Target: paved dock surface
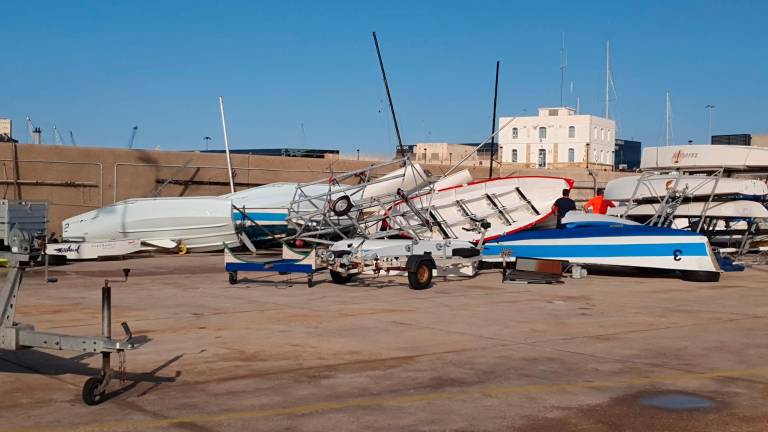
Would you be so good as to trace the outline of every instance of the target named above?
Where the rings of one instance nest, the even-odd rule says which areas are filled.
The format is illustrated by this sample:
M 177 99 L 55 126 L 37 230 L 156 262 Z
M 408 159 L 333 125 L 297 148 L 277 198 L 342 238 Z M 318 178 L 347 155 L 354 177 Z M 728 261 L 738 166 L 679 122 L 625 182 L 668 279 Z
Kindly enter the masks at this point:
M 225 431 L 241 430 L 374 431 L 476 431 L 507 430 L 536 431 L 768 431 L 768 267 L 754 267 L 742 273 L 725 273 L 720 283 L 692 283 L 670 278 L 595 275 L 557 285 L 501 285 L 499 272 L 487 271 L 472 280 L 437 281 L 430 291 L 409 291 L 403 278 L 380 276 L 338 286 L 320 274 L 310 289 L 301 277 L 252 275 L 254 280 L 229 286 L 220 253 L 80 263 L 54 269 L 58 284 L 44 284 L 41 272 L 27 272 L 15 320 L 49 331 L 88 335 L 99 335 L 100 289 L 105 277 L 119 279 L 122 267 L 133 268 L 129 281 L 113 288 L 114 334 L 121 334 L 118 322 L 128 320 L 135 334 L 150 339 L 141 349 L 127 353 L 127 384 L 114 383 L 110 400 L 93 408 L 80 402 L 81 385 L 99 367 L 99 356 L 47 351 L 0 352 L 0 431 L 134 430 Z

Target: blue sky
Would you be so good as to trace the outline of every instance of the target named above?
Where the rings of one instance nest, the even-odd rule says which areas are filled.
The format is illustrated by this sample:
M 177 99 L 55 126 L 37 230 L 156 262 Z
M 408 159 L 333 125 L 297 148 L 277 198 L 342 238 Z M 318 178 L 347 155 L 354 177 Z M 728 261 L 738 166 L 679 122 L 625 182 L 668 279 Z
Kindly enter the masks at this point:
M 648 146 L 664 141 L 664 94 L 672 92 L 674 139 L 678 142 L 706 142 L 707 124 L 705 105 L 714 103 L 714 133 L 768 133 L 768 32 L 764 30 L 768 1 L 513 2 L 421 1 L 360 2 L 154 1 L 109 2 L 105 1 L 47 2 L 3 1 L 4 59 L 0 65 L 0 116 L 14 119 L 14 135 L 26 142 L 26 115 L 44 129 L 44 142 L 50 142 L 54 122 L 67 140 L 71 129 L 79 145 L 126 146 L 132 125 L 139 125 L 136 148 L 200 149 L 205 135 L 212 137 L 211 147 L 222 147 L 217 97 L 224 96 L 232 148 L 297 147 L 336 148 L 351 154 L 358 147 L 363 154 L 391 154 L 395 141 L 370 31 L 377 31 L 405 141 L 477 142 L 489 133 L 495 60 L 501 60 L 499 115 L 532 114 L 539 107 L 559 104 L 559 52 L 564 32 L 568 55 L 567 83 L 574 82 L 574 94 L 565 94 L 569 105 L 579 96 L 582 112 L 602 114 L 605 39 L 611 39 L 614 76 L 618 99 L 613 103 L 621 137 L 641 139 Z

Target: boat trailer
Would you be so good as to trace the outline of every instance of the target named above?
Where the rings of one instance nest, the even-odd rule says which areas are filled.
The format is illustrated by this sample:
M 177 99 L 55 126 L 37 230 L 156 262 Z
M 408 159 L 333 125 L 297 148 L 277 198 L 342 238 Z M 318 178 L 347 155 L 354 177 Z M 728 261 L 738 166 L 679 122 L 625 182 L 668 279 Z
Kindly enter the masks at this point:
M 82 390 L 82 399 L 88 405 L 96 405 L 106 400 L 106 391 L 111 381 L 116 377 L 123 381 L 125 376 L 125 352 L 139 347 L 133 341 L 133 335 L 127 323 L 120 323 L 126 336 L 119 340 L 112 338 L 111 283 L 126 282 L 131 269 L 123 269 L 123 280 L 105 280 L 101 292 L 101 314 L 102 336 L 83 336 L 37 331 L 33 325 L 15 322 L 14 317 L 16 312 L 25 271 L 45 250 L 45 230 L 40 231 L 39 226 L 45 226 L 47 214 L 34 220 L 28 214 L 23 224 L 14 222 L 14 217 L 8 218 L 3 222 L 13 227 L 8 237 L 2 239 L 7 250 L 0 252 L 2 256 L 8 260 L 8 272 L 0 294 L 0 350 L 14 351 L 37 348 L 101 354 L 101 366 L 98 375 L 87 379 Z M 113 370 L 111 362 L 111 354 L 117 354 L 119 360 L 118 371 Z M 56 282 L 55 278 L 48 278 L 46 266 L 46 282 Z

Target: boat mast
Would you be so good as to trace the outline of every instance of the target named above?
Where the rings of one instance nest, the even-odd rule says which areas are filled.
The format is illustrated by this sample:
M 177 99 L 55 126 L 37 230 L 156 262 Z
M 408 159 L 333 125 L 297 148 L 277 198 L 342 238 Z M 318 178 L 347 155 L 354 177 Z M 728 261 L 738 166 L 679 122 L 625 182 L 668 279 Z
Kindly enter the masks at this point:
M 561 74 L 560 85 L 560 107 L 564 107 L 564 73 L 567 66 L 567 56 L 565 46 L 565 36 L 562 32 L 562 44 L 560 54 L 560 70 Z
M 227 128 L 225 118 L 223 101 L 223 97 L 219 95 L 219 100 L 220 110 L 223 132 L 225 151 L 227 163 L 228 173 L 228 177 L 230 188 L 230 192 L 233 193 L 235 192 L 232 171 L 232 167 L 229 150 L 228 141 Z
M 604 116 L 606 119 L 609 118 L 609 97 L 611 76 L 610 67 L 610 40 L 606 40 L 606 71 L 605 84 L 605 99 Z
M 392 117 L 398 142 L 398 157 L 405 157 L 405 150 L 403 145 L 399 128 L 391 95 L 381 54 L 376 32 L 372 32 L 373 37 L 377 53 L 378 60 L 380 67 L 384 84 Z
M 496 64 L 495 83 L 494 92 L 493 107 L 492 116 L 491 145 L 491 149 L 489 163 L 489 179 L 494 177 L 493 176 L 494 154 L 496 142 L 496 121 L 497 103 L 498 91 L 499 75 L 500 61 L 497 61 Z
M 671 142 L 672 129 L 671 126 L 671 115 L 672 117 L 671 108 L 671 99 L 670 92 L 666 92 L 666 131 L 665 146 L 669 146 Z

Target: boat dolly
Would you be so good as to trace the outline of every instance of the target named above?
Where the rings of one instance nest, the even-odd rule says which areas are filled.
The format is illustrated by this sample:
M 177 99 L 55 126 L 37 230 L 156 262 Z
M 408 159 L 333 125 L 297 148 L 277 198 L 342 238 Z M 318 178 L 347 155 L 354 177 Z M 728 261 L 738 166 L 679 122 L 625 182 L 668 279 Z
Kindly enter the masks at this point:
M 88 405 L 96 405 L 106 400 L 106 391 L 110 383 L 116 376 L 123 380 L 125 372 L 125 352 L 139 347 L 133 343 L 133 335 L 127 323 L 123 322 L 121 324 L 126 336 L 120 340 L 113 339 L 111 333 L 111 288 L 110 283 L 127 281 L 130 269 L 123 269 L 124 279 L 119 281 L 106 280 L 101 290 L 102 298 L 102 336 L 80 336 L 36 331 L 33 325 L 14 322 L 14 318 L 25 268 L 22 263 L 29 262 L 29 255 L 21 256 L 9 253 L 9 270 L 0 295 L 0 319 L 0 350 L 14 351 L 33 348 L 72 351 L 87 353 L 100 353 L 102 361 L 99 374 L 86 380 L 82 390 L 82 399 Z M 111 357 L 113 353 L 118 355 L 119 360 L 118 373 L 112 369 Z M 51 283 L 56 279 L 49 279 Z

